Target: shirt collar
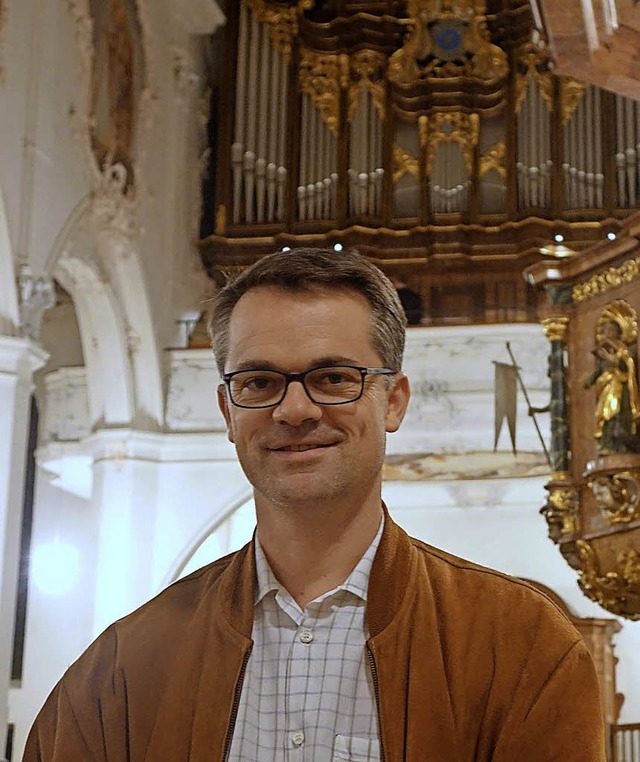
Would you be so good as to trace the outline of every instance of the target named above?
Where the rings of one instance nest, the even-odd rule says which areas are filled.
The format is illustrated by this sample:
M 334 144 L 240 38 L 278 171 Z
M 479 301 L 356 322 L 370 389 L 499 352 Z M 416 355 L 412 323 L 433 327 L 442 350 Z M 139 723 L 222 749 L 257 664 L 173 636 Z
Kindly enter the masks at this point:
M 331 592 L 344 591 L 349 591 L 365 601 L 367 600 L 367 593 L 370 574 L 374 558 L 382 536 L 384 525 L 384 515 L 382 514 L 376 535 L 354 568 L 345 580 Z M 284 587 L 278 581 L 269 564 L 256 532 L 254 536 L 255 560 L 256 564 L 257 584 L 255 602 L 255 606 L 271 592 L 285 591 Z

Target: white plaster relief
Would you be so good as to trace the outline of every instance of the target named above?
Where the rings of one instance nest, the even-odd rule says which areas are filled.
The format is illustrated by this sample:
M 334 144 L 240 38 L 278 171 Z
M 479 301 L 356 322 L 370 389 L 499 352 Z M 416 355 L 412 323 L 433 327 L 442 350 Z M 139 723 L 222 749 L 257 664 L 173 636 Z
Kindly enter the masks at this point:
M 217 407 L 216 390 L 220 381 L 213 356 L 209 350 L 172 350 L 169 357 L 170 367 L 170 376 L 168 382 L 166 423 L 172 431 L 226 431 L 224 420 Z
M 56 264 L 62 264 L 78 284 L 82 283 L 84 287 L 89 287 L 95 283 L 106 284 L 108 281 L 100 262 L 94 254 L 93 248 L 83 246 L 79 246 L 69 241 L 63 250 Z
M 178 48 L 173 48 L 172 53 L 172 68 L 174 84 L 174 90 L 176 103 L 182 111 L 187 110 L 200 87 L 201 81 L 201 77 L 196 71 L 192 60 L 185 51 Z
M 118 239 L 121 243 L 128 244 L 136 234 L 135 212 L 136 206 L 132 187 L 127 188 L 127 170 L 121 163 L 106 164 L 98 175 L 92 201 L 91 214 L 98 234 L 105 234 Z M 129 246 L 125 246 L 123 251 L 127 251 Z
M 41 323 L 44 312 L 54 306 L 56 299 L 54 285 L 52 279 L 44 275 L 34 276 L 28 264 L 21 267 L 18 277 L 18 282 L 20 298 L 20 324 L 24 335 L 34 340 L 39 338 Z
M 46 375 L 44 381 L 45 397 L 44 401 L 40 435 L 42 446 L 52 442 L 68 442 L 79 441 L 90 433 L 90 422 L 86 368 L 61 368 Z
M 389 453 L 449 453 L 492 450 L 494 414 L 494 361 L 511 363 L 504 342 L 510 342 L 533 405 L 545 405 L 549 398 L 549 380 L 547 376 L 548 343 L 540 326 L 512 326 L 506 325 L 424 329 L 420 328 L 408 330 L 404 369 L 409 378 L 412 394 L 408 412 L 400 431 L 388 440 Z M 541 447 L 534 427 L 528 416 L 522 392 L 518 390 L 517 446 L 519 450 L 539 451 Z M 500 435 L 499 450 L 511 450 L 506 430 Z M 540 423 L 544 433 L 548 421 L 542 417 Z

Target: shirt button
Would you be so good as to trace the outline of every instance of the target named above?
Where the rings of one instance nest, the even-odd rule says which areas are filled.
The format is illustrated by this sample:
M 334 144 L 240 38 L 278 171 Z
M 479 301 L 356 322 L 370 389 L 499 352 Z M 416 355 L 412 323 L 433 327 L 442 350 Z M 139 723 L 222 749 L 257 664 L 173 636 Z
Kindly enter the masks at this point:
M 305 644 L 308 644 L 312 642 L 314 637 L 312 631 L 308 629 L 303 629 L 300 634 L 300 641 Z
M 298 731 L 293 733 L 291 737 L 292 744 L 297 747 L 301 746 L 304 742 L 305 738 L 303 731 Z

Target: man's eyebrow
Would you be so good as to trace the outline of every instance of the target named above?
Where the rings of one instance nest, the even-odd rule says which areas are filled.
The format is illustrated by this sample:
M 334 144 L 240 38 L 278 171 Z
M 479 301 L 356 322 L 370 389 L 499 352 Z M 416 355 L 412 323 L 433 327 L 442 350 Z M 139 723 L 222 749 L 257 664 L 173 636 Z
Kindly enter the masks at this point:
M 265 360 L 253 360 L 249 359 L 241 362 L 234 366 L 232 370 L 225 372 L 232 372 L 248 370 L 271 370 L 278 371 L 281 369 L 275 364 Z
M 337 366 L 348 365 L 360 367 L 361 363 L 352 357 L 340 355 L 330 355 L 313 359 L 304 370 L 327 366 Z M 248 370 L 270 370 L 282 372 L 290 372 L 290 369 L 286 369 L 269 361 L 260 359 L 248 359 L 239 363 L 231 370 L 225 372 L 232 372 Z
M 328 356 L 325 356 L 315 359 L 309 367 L 314 368 L 326 366 L 344 365 L 361 366 L 361 363 L 352 357 L 350 357 L 339 355 L 332 355 Z

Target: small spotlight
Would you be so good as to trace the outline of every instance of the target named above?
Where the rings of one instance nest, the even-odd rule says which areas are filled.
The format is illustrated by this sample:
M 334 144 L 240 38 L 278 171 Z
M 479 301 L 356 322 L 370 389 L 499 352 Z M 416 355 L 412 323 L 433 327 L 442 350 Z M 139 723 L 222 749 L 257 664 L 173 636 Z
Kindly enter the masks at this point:
M 334 251 L 338 252 L 343 250 L 343 246 L 341 243 L 337 243 L 333 245 Z
M 564 236 L 561 234 L 557 234 L 554 236 L 554 240 L 558 243 L 560 243 L 564 241 Z
M 610 231 L 610 232 L 607 233 L 607 238 L 611 241 L 616 240 L 616 236 L 617 237 L 615 232 Z
M 285 246 L 280 250 L 283 252 L 287 252 L 291 251 L 291 248 L 287 246 Z

